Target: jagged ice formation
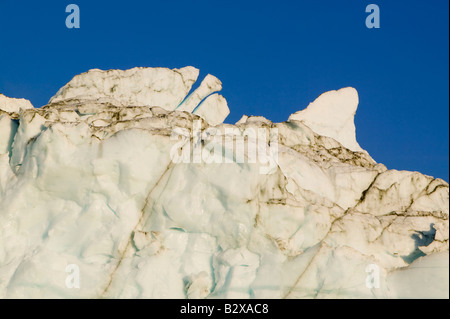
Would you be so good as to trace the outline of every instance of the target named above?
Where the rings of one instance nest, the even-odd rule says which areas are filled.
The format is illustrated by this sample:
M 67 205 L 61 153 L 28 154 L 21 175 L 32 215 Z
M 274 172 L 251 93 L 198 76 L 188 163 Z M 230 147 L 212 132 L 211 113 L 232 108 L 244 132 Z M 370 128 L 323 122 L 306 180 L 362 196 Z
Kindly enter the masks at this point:
M 199 72 L 192 66 L 180 69 L 148 68 L 103 71 L 95 70 L 79 75 L 58 91 L 46 107 L 34 108 L 28 101 L 0 96 L 0 298 L 271 298 L 386 298 L 427 297 L 448 298 L 449 185 L 445 181 L 414 172 L 390 170 L 375 161 L 357 144 L 354 120 L 359 95 L 353 87 L 325 93 L 303 110 L 291 115 L 285 123 L 274 123 L 262 117 L 245 115 L 236 125 L 222 124 L 229 112 L 226 100 L 219 93 L 223 84 L 210 74 L 190 93 Z M 67 265 L 75 265 L 79 271 L 79 288 L 68 285 Z M 252 161 L 252 149 L 259 149 L 258 160 Z M 188 154 L 180 162 L 173 159 L 181 153 Z M 238 140 L 245 152 L 239 155 Z M 200 148 L 200 161 L 193 160 Z M 255 136 L 248 132 L 263 132 Z

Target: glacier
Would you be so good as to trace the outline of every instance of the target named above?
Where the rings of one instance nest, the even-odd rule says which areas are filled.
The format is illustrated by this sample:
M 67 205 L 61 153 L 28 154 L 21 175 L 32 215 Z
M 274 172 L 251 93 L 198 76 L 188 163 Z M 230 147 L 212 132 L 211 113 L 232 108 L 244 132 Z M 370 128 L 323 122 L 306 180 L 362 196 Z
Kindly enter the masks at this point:
M 449 185 L 443 180 L 415 172 L 392 170 L 374 160 L 357 142 L 354 118 L 359 103 L 357 90 L 349 88 L 324 93 L 305 109 L 291 115 L 286 122 L 274 123 L 260 116 L 244 116 L 234 125 L 223 123 L 230 112 L 225 98 L 220 93 L 223 84 L 214 75 L 207 75 L 194 90 L 200 71 L 192 66 L 179 69 L 143 68 L 104 71 L 95 69 L 76 76 L 56 93 L 45 106 L 35 109 L 29 101 L 0 95 L 0 298 L 378 298 L 449 298 Z

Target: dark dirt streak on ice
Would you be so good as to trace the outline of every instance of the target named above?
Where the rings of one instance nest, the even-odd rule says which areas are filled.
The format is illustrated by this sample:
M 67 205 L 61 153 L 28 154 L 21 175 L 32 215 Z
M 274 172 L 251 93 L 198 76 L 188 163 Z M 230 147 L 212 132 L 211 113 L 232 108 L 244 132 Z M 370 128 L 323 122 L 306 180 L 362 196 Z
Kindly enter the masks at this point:
M 161 181 L 166 175 L 170 170 L 173 167 L 172 162 L 170 162 L 163 174 L 160 177 L 156 183 L 153 187 L 149 192 L 146 198 L 145 203 L 141 211 L 141 216 L 138 222 L 133 229 L 130 235 L 126 246 L 124 250 L 120 255 L 120 259 L 110 275 L 110 279 L 107 285 L 103 291 L 100 297 L 105 297 L 114 279 L 115 274 L 119 268 L 126 254 L 131 246 L 132 241 L 132 237 L 136 230 L 141 224 L 144 219 L 145 211 L 148 206 L 150 198 L 153 192 L 159 185 Z

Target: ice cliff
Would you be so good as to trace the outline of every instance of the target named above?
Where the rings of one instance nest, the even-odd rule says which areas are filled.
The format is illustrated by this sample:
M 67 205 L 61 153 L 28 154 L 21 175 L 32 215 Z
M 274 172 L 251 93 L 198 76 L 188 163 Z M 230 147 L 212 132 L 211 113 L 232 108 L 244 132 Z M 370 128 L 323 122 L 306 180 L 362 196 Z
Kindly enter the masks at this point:
M 448 240 L 449 236 L 449 186 L 445 181 L 415 172 L 390 170 L 373 160 L 357 142 L 353 119 L 358 105 L 356 89 L 348 88 L 325 93 L 303 110 L 291 115 L 287 122 L 275 123 L 259 116 L 244 116 L 234 125 L 222 124 L 229 112 L 226 100 L 219 93 L 223 84 L 210 74 L 192 91 L 199 73 L 193 66 L 180 69 L 136 68 L 129 70 L 91 71 L 74 77 L 43 108 L 34 108 L 28 101 L 0 96 L 0 298 L 370 298 L 449 298 Z

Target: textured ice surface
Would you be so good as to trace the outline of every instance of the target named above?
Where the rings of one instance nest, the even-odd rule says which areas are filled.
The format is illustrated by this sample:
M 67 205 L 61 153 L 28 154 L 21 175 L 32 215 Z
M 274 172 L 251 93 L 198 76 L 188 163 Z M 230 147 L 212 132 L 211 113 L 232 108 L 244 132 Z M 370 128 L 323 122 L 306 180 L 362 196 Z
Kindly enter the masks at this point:
M 222 123 L 229 113 L 226 100 L 221 96 L 217 94 L 207 97 L 211 94 L 222 90 L 222 84 L 215 76 L 207 75 L 199 87 L 191 94 L 187 96 L 193 85 L 197 80 L 200 71 L 193 67 L 185 67 L 180 69 L 154 68 L 135 68 L 127 70 L 111 70 L 105 71 L 94 69 L 76 76 L 50 99 L 50 103 L 57 105 L 65 105 L 75 102 L 79 103 L 98 102 L 118 106 L 147 106 L 151 107 L 156 106 L 171 111 L 176 109 L 192 113 L 197 108 L 201 108 L 196 112 L 210 124 L 215 125 Z
M 32 109 L 33 105 L 28 100 L 22 99 L 18 99 L 6 97 L 6 96 L 0 93 L 0 111 L 12 113 L 19 113 L 20 109 Z
M 337 91 L 330 91 L 321 95 L 304 110 L 292 114 L 289 119 L 294 120 L 303 121 L 309 127 L 317 133 L 324 136 L 332 137 L 350 150 L 357 151 L 363 151 L 356 140 L 354 117 L 358 106 L 359 100 L 357 91 L 353 88 L 344 88 Z
M 244 117 L 235 125 L 221 124 L 229 112 L 225 99 L 216 93 L 223 86 L 217 78 L 208 75 L 196 90 L 188 95 L 199 71 L 188 66 L 179 70 L 140 68 L 123 71 L 92 70 L 76 77 L 59 91 L 46 107 L 34 110 L 29 102 L 0 96 L 0 298 L 292 298 L 448 298 L 449 185 L 444 181 L 414 172 L 390 170 L 374 161 L 356 142 L 353 119 L 358 103 L 357 92 L 351 88 L 325 93 L 303 111 L 295 113 L 287 122 L 275 123 L 261 117 Z M 243 140 L 246 151 L 264 145 L 270 150 L 264 155 L 276 159 L 274 167 L 269 167 L 271 162 L 250 161 L 251 154 L 247 151 L 245 163 L 238 162 L 238 148 L 226 148 L 221 140 Z M 172 151 L 179 145 L 195 159 L 195 143 L 221 151 L 199 161 L 175 162 Z M 251 130 L 261 129 L 269 135 L 277 131 L 277 144 L 263 136 L 247 134 Z M 174 131 L 190 134 L 185 145 L 173 137 Z M 76 274 L 79 269 L 79 288 L 67 282 Z M 192 136 L 196 123 L 200 123 L 202 134 Z M 216 139 L 207 138 L 214 129 Z

